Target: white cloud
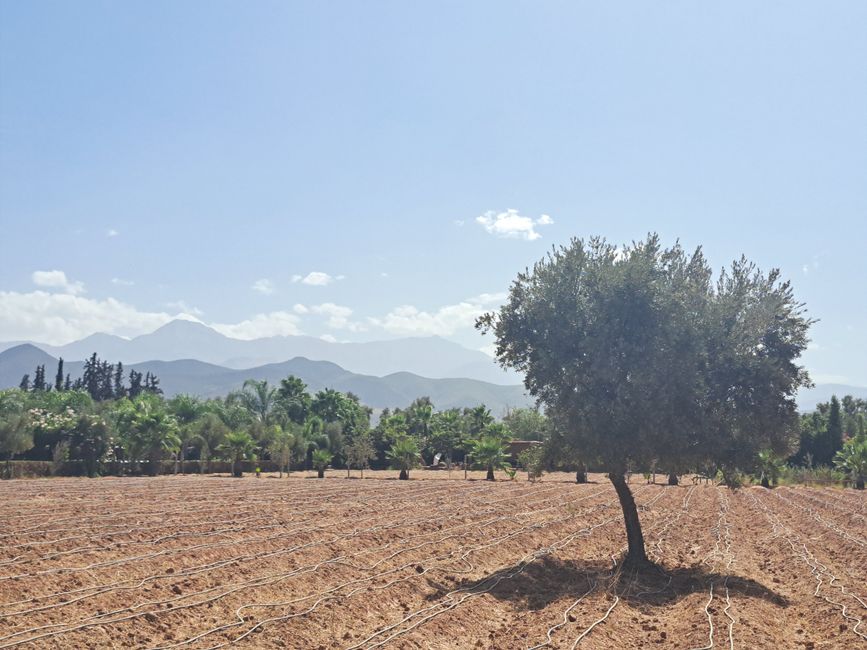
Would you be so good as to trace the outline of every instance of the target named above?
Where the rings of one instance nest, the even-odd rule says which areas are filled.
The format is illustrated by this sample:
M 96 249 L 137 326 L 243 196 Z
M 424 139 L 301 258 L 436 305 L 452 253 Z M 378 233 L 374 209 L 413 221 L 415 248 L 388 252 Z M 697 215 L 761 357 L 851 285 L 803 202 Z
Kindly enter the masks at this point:
M 165 306 L 182 314 L 187 314 L 196 317 L 202 316 L 204 312 L 196 307 L 188 305 L 185 301 L 181 300 L 166 303 Z
M 536 230 L 536 226 L 540 226 L 554 224 L 553 220 L 549 215 L 543 214 L 537 219 L 520 215 L 516 209 L 509 209 L 505 212 L 497 213 L 491 210 L 476 218 L 476 222 L 480 224 L 487 232 L 498 237 L 523 239 L 527 241 L 532 241 L 542 237 Z
M 297 335 L 301 333 L 298 316 L 287 311 L 277 311 L 268 313 L 260 313 L 251 318 L 235 324 L 224 324 L 216 323 L 210 325 L 213 329 L 229 337 L 246 340 L 275 336 Z
M 116 237 L 120 234 L 117 230 L 113 229 L 109 229 L 106 233 L 107 238 L 112 238 Z
M 274 293 L 276 289 L 272 281 L 266 278 L 262 278 L 255 281 L 251 288 L 255 291 L 264 295 L 269 295 Z
M 295 283 L 300 282 L 303 284 L 313 286 L 325 286 L 337 280 L 342 280 L 346 276 L 340 275 L 335 278 L 327 273 L 318 271 L 312 271 L 305 276 L 297 275 L 298 274 L 292 276 L 292 282 Z
M 293 307 L 293 311 L 298 314 L 305 314 L 309 313 L 309 309 L 304 305 L 299 303 L 300 304 L 295 304 Z
M 386 272 L 381 272 L 380 275 L 380 277 L 384 278 L 388 278 L 389 276 L 390 275 Z
M 326 324 L 329 328 L 346 330 L 356 332 L 366 330 L 365 324 L 350 320 L 353 310 L 348 307 L 339 305 L 332 303 L 324 303 L 312 306 L 308 309 L 313 313 L 328 316 Z
M 335 343 L 338 341 L 337 340 L 333 335 L 329 334 L 324 334 L 319 337 L 319 338 L 324 341 L 331 343 Z
M 58 270 L 50 271 L 34 271 L 31 277 L 34 284 L 41 287 L 56 288 L 61 289 L 65 292 L 72 295 L 77 295 L 85 291 L 83 283 L 79 281 L 73 282 L 67 279 L 65 272 Z
M 28 340 L 57 345 L 65 344 L 97 332 L 102 332 L 126 336 L 132 336 L 147 333 L 182 315 L 162 312 L 143 312 L 130 305 L 111 298 L 97 300 L 74 295 L 39 291 L 24 293 L 0 291 L 0 340 Z
M 504 293 L 484 293 L 452 305 L 443 306 L 434 312 L 423 311 L 411 305 L 398 306 L 381 318 L 373 318 L 367 319 L 374 325 L 382 328 L 394 334 L 419 336 L 430 335 L 449 336 L 459 330 L 473 327 L 477 318 L 485 312 L 488 306 L 502 302 L 508 294 Z
M 496 293 L 483 293 L 473 298 L 468 299 L 468 302 L 475 303 L 482 305 L 487 305 L 495 303 L 503 303 L 509 294 L 506 292 L 498 292 Z
M 115 277 L 111 279 L 111 283 L 118 286 L 133 286 L 134 282 L 130 280 L 123 279 Z

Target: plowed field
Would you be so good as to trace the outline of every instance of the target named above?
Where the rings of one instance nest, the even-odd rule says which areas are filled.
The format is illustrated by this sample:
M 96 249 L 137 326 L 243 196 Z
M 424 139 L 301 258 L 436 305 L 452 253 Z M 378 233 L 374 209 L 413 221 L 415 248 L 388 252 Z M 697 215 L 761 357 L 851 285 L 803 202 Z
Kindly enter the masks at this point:
M 346 480 L 341 472 L 329 472 L 327 479 L 188 477 L 23 480 L 0 482 L 0 648 L 425 648 L 867 648 L 867 497 L 852 490 L 808 488 L 746 488 L 735 492 L 716 486 L 663 487 L 632 478 L 648 549 L 659 570 L 621 571 L 619 560 L 625 541 L 621 512 L 611 483 L 596 475 L 588 485 L 575 485 L 567 475 L 547 475 L 541 482 L 464 480 L 460 472 L 416 472 L 408 482 L 393 480 L 394 472 L 369 473 L 364 480 Z

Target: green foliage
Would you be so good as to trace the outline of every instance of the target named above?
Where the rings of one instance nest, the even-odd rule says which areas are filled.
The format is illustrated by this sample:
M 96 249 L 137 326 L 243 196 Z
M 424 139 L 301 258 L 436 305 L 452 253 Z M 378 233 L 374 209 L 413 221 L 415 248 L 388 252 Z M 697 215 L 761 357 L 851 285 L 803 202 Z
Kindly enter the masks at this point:
M 6 478 L 11 478 L 11 466 L 9 462 L 13 455 L 24 452 L 33 446 L 33 436 L 28 426 L 28 416 L 24 396 L 21 390 L 5 390 L 0 392 L 0 455 L 4 456 L 7 461 L 4 473 Z
M 376 459 L 376 450 L 371 436 L 369 432 L 365 432 L 356 435 L 351 441 L 345 445 L 343 451 L 349 469 L 353 467 L 361 470 L 363 477 L 363 470 L 369 466 L 369 461 Z
M 431 417 L 429 445 L 433 454 L 444 453 L 447 465 L 450 469 L 453 461 L 455 450 L 462 446 L 463 438 L 463 423 L 460 412 L 456 409 L 436 413 Z
M 776 269 L 765 275 L 743 258 L 733 263 L 713 284 L 711 271 L 700 249 L 688 255 L 678 244 L 665 250 L 653 233 L 645 240 L 618 249 L 601 239 L 573 240 L 569 246 L 556 249 L 513 282 L 507 303 L 499 312 L 483 315 L 476 326 L 495 335 L 498 362 L 524 374 L 526 387 L 543 405 L 570 448 L 599 463 L 614 483 L 624 511 L 631 560 L 646 560 L 637 509 L 623 477 L 629 467 L 646 467 L 655 461 L 670 470 L 712 462 L 733 467 L 749 467 L 760 449 L 788 454 L 797 439 L 796 392 L 810 381 L 796 360 L 806 348 L 809 324 L 788 282 L 782 282 Z
M 486 469 L 488 473 L 487 480 L 494 480 L 494 471 L 498 469 L 502 469 L 507 463 L 506 449 L 503 440 L 499 436 L 493 435 L 485 435 L 480 438 L 472 442 L 470 452 L 473 463 Z
M 512 438 L 519 440 L 541 441 L 545 439 L 548 429 L 548 419 L 536 409 L 528 408 L 516 408 L 509 411 L 503 419 L 503 423 L 511 433 Z
M 243 476 L 241 462 L 252 455 L 255 449 L 255 442 L 249 434 L 243 431 L 234 431 L 228 433 L 225 438 L 219 449 L 223 453 L 225 457 L 231 460 L 232 466 L 232 476 L 239 477 Z
M 389 459 L 392 468 L 401 470 L 401 478 L 408 478 L 408 472 L 418 466 L 419 462 L 420 451 L 417 443 L 415 439 L 407 435 L 402 435 L 396 439 L 386 453 L 386 457 Z
M 159 396 L 151 393 L 143 393 L 134 400 L 124 399 L 118 402 L 115 417 L 122 447 L 129 459 L 137 463 L 148 459 L 150 474 L 157 474 L 164 454 L 178 448 L 180 444 L 177 422 L 167 411 L 164 403 Z
M 312 455 L 312 461 L 313 467 L 317 470 L 319 478 L 324 478 L 324 471 L 331 462 L 333 458 L 333 454 L 327 449 L 316 449 Z
M 521 467 L 527 472 L 529 481 L 534 482 L 541 478 L 544 471 L 545 457 L 545 451 L 543 447 L 539 446 L 533 446 L 518 454 L 518 461 Z
M 307 390 L 306 384 L 300 379 L 291 375 L 286 378 L 281 380 L 277 393 L 278 405 L 288 419 L 297 424 L 303 424 L 310 414 L 311 406 L 311 397 Z
M 770 450 L 763 450 L 757 453 L 756 462 L 756 474 L 762 486 L 768 488 L 776 485 L 779 479 L 784 463 Z
M 841 450 L 835 455 L 834 464 L 836 468 L 846 473 L 858 489 L 864 489 L 865 483 L 865 479 L 867 479 L 867 436 L 861 435 L 846 442 Z
M 104 418 L 98 415 L 82 414 L 78 417 L 65 442 L 68 446 L 68 459 L 81 460 L 86 475 L 90 477 L 98 476 L 101 472 L 102 466 L 112 447 L 113 440 L 111 426 Z
M 240 400 L 257 421 L 263 424 L 268 424 L 271 422 L 273 413 L 277 398 L 277 389 L 269 386 L 268 382 L 264 380 L 260 381 L 252 379 L 247 379 L 243 385 L 243 389 L 239 396 Z
M 293 449 L 296 443 L 295 435 L 287 428 L 277 427 L 269 446 L 269 453 L 272 459 L 277 461 L 280 478 L 284 470 L 289 472 Z
M 205 412 L 191 426 L 192 435 L 191 440 L 199 442 L 200 458 L 208 463 L 208 469 L 210 472 L 210 463 L 214 454 L 221 446 L 230 430 L 223 421 L 216 413 L 210 412 Z

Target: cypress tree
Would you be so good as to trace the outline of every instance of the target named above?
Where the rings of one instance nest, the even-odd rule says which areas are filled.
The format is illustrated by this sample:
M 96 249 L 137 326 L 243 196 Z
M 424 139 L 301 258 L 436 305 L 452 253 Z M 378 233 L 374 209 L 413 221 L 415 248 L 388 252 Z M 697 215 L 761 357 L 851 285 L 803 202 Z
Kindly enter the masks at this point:
M 828 445 L 829 461 L 829 465 L 835 455 L 843 447 L 843 432 L 840 402 L 836 396 L 832 396 L 829 412 L 826 437 Z
M 30 391 L 30 377 L 29 373 L 23 375 L 22 379 L 19 385 L 19 388 L 24 391 Z
M 63 383 L 64 377 L 63 368 L 64 362 L 62 357 L 59 357 L 57 371 L 55 378 L 55 385 L 54 383 L 55 390 L 59 391 L 63 389 Z
M 40 365 L 36 367 L 35 377 L 33 383 L 33 391 L 45 391 L 45 372 L 44 365 Z
M 123 367 L 122 362 L 118 362 L 115 368 L 114 381 L 114 394 L 115 398 L 121 398 L 125 396 L 126 392 L 123 383 Z

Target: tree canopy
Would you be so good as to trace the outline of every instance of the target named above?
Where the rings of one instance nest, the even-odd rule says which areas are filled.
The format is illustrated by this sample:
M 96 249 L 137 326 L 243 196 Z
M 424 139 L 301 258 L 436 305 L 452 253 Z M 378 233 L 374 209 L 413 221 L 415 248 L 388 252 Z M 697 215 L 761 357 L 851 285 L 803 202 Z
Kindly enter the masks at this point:
M 623 476 L 631 466 L 659 463 L 672 471 L 708 462 L 733 465 L 754 459 L 758 450 L 790 451 L 797 437 L 796 390 L 809 382 L 806 372 L 795 362 L 806 346 L 810 321 L 777 270 L 764 274 L 743 257 L 720 274 L 716 282 L 700 248 L 689 254 L 678 244 L 665 249 L 653 233 L 644 240 L 618 248 L 597 237 L 586 242 L 576 238 L 567 246 L 559 248 L 518 276 L 510 288 L 508 302 L 496 313 L 487 313 L 476 322 L 481 330 L 495 334 L 497 361 L 525 374 L 525 387 L 541 403 L 562 434 L 565 445 L 604 469 L 616 487 L 624 510 L 631 562 L 646 561 L 638 515 Z

